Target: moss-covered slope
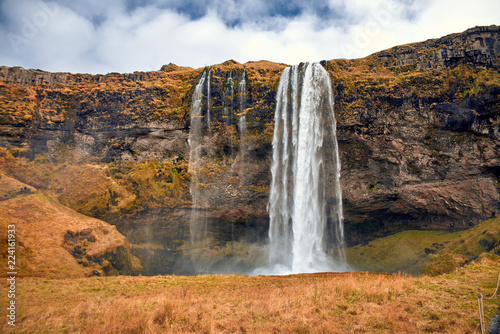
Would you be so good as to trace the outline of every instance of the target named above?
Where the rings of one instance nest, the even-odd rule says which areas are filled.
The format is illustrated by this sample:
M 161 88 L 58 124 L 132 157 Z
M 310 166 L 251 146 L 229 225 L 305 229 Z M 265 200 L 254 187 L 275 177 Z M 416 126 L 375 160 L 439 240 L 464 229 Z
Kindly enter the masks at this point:
M 491 218 L 474 226 L 470 229 L 457 231 L 451 228 L 447 230 L 436 231 L 424 230 L 411 230 L 402 232 L 386 237 L 374 240 L 364 245 L 358 245 L 347 249 L 347 255 L 348 261 L 354 270 L 363 270 L 381 272 L 390 272 L 395 273 L 400 271 L 410 274 L 426 274 L 435 275 L 450 272 L 460 267 L 484 253 L 500 254 L 500 218 Z

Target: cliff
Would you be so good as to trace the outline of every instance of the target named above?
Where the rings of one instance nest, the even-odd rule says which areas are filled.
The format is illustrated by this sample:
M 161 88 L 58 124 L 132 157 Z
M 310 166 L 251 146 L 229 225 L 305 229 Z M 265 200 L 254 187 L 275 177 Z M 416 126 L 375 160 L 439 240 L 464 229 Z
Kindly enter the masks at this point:
M 369 228 L 390 230 L 396 225 L 413 225 L 417 227 L 443 227 L 453 222 L 455 226 L 465 227 L 491 215 L 493 210 L 498 211 L 499 141 L 498 123 L 500 84 L 499 77 L 500 62 L 499 26 L 472 28 L 461 34 L 455 34 L 434 40 L 397 47 L 354 61 L 331 60 L 327 65 L 332 75 L 337 98 L 338 126 L 343 172 L 343 190 L 346 201 L 348 227 L 364 232 Z
M 175 264 L 174 249 L 180 250 L 189 236 L 189 219 L 193 211 L 189 187 L 189 139 L 191 95 L 203 71 L 211 72 L 210 91 L 203 90 L 202 109 L 213 116 L 209 145 L 205 147 L 206 164 L 202 203 L 194 212 L 206 215 L 217 247 L 231 241 L 266 242 L 268 218 L 266 208 L 269 191 L 275 96 L 280 75 L 286 65 L 262 61 L 243 64 L 230 61 L 202 69 L 181 68 L 169 63 L 157 72 L 97 75 L 59 73 L 0 67 L 0 146 L 5 147 L 0 157 L 0 169 L 23 182 L 49 192 L 62 203 L 81 213 L 113 223 L 136 246 L 134 252 L 160 252 L 166 262 L 161 265 L 171 271 Z M 447 228 L 452 221 L 456 227 L 466 227 L 488 217 L 500 208 L 499 178 L 500 70 L 500 26 L 471 28 L 465 32 L 423 42 L 399 46 L 356 60 L 333 60 L 321 62 L 331 75 L 335 98 L 347 240 L 349 245 L 365 242 L 379 236 L 411 228 Z M 145 251 L 139 246 L 146 243 L 165 245 L 162 249 Z M 161 266 L 143 258 L 152 274 Z M 244 77 L 246 86 L 244 96 L 238 89 Z M 246 133 L 242 136 L 241 119 L 246 118 Z

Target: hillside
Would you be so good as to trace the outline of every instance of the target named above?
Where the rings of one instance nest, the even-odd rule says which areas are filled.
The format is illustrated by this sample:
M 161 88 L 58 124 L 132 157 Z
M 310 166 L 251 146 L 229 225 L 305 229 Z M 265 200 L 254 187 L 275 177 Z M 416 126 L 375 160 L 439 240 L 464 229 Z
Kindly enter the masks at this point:
M 401 232 L 385 237 L 376 239 L 364 245 L 358 245 L 347 249 L 347 257 L 352 270 L 366 270 L 374 272 L 390 272 L 395 273 L 402 271 L 408 274 L 417 275 L 421 274 L 428 275 L 437 275 L 454 271 L 485 253 L 500 254 L 500 218 L 492 218 L 476 225 L 467 230 L 457 230 L 453 229 L 443 230 L 410 230 Z
M 15 225 L 15 269 L 20 277 L 34 276 L 38 277 L 65 278 L 89 277 L 94 275 L 94 271 L 99 271 L 100 275 L 107 275 L 130 274 L 142 270 L 139 260 L 130 254 L 127 239 L 115 229 L 117 228 L 102 221 L 84 216 L 60 204 L 48 197 L 44 191 L 40 192 L 36 189 L 0 173 L 0 186 L 4 194 L 0 203 L 0 222 L 3 231 L 7 231 L 8 226 Z M 7 268 L 7 247 L 2 247 L 0 261 L 3 268 Z M 7 234 L 3 233 L 1 240 L 2 244 L 7 244 Z

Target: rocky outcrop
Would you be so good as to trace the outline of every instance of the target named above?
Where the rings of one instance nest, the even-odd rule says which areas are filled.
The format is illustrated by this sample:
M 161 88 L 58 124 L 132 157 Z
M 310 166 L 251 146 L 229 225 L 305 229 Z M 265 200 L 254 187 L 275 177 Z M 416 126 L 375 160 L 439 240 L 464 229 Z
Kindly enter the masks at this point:
M 14 83 L 20 86 L 56 86 L 62 84 L 80 83 L 91 82 L 96 83 L 111 82 L 116 80 L 129 81 L 145 81 L 160 77 L 161 72 L 137 72 L 125 74 L 117 73 L 112 73 L 105 75 L 76 74 L 68 73 L 55 73 L 43 71 L 44 70 L 25 69 L 21 67 L 14 67 L 0 66 L 0 79 L 4 82 Z M 170 64 L 163 67 L 160 71 L 169 71 L 183 69 L 180 67 Z
M 0 67 L 0 146 L 11 149 L 14 159 L 28 159 L 4 163 L 5 169 L 42 187 L 56 188 L 60 201 L 78 210 L 113 223 L 133 242 L 141 243 L 147 240 L 179 247 L 187 237 L 189 217 L 193 209 L 206 216 L 216 241 L 244 240 L 265 242 L 268 220 L 266 208 L 270 181 L 271 144 L 274 119 L 275 96 L 280 74 L 286 65 L 267 62 L 252 62 L 245 64 L 229 62 L 201 69 L 182 68 L 170 63 L 157 72 L 98 75 L 57 73 Z M 341 179 L 344 201 L 346 232 L 349 244 L 364 242 L 377 236 L 408 228 L 444 228 L 452 222 L 458 227 L 465 227 L 500 210 L 499 180 L 500 100 L 499 68 L 500 26 L 472 28 L 462 33 L 385 50 L 362 59 L 325 61 L 321 64 L 330 72 L 334 91 L 342 174 Z M 191 95 L 203 71 L 210 73 L 210 86 L 203 89 L 202 116 L 207 118 L 210 109 L 212 124 L 205 149 L 206 167 L 203 171 L 207 176 L 200 192 L 204 200 L 194 209 L 190 201 L 188 168 Z M 105 164 L 94 171 L 101 181 L 95 188 L 77 193 L 78 175 L 87 175 L 76 167 L 68 169 L 61 166 L 82 164 Z M 57 177 L 64 177 L 73 183 L 72 187 L 57 186 Z M 246 84 L 244 103 L 238 89 L 243 77 Z M 240 121 L 245 115 L 247 131 L 243 139 Z M 44 174 L 34 172 L 43 167 Z
M 490 26 L 482 26 L 469 29 L 462 33 L 453 34 L 437 39 L 431 39 L 424 42 L 397 46 L 387 50 L 375 54 L 370 57 L 376 57 L 385 64 L 383 66 L 409 66 L 419 69 L 426 70 L 436 68 L 453 67 L 463 64 L 472 64 L 475 66 L 481 66 L 498 69 L 500 65 L 499 57 L 500 53 L 500 42 L 497 37 L 500 33 L 500 27 L 494 25 Z
M 433 228 L 446 227 L 452 222 L 459 227 L 491 216 L 492 211 L 498 211 L 500 197 L 498 192 L 500 89 L 498 72 L 500 49 L 499 26 L 472 28 L 462 34 L 455 34 L 438 39 L 394 48 L 355 62 L 332 61 L 325 64 L 331 71 L 336 92 L 339 138 L 343 171 L 342 180 L 346 206 L 347 233 L 356 243 L 357 233 L 384 231 L 388 233 L 395 228 Z M 341 71 L 353 72 L 357 79 L 344 78 Z

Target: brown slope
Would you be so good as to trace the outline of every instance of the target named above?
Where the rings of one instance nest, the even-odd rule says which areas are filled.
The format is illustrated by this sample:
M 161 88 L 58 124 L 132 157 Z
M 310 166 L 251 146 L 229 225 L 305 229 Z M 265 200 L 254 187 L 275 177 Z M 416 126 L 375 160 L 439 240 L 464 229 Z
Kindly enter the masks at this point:
M 116 227 L 99 220 L 85 216 L 63 206 L 31 187 L 29 194 L 25 192 L 21 194 L 18 189 L 27 185 L 1 174 L 0 184 L 7 195 L 0 203 L 0 222 L 3 232 L 15 226 L 15 237 L 16 245 L 15 249 L 16 271 L 20 276 L 61 277 L 90 277 L 95 269 L 102 273 L 115 274 L 119 272 L 128 274 L 139 267 L 137 260 L 132 258 L 128 249 L 128 242 L 124 236 L 117 231 Z M 6 243 L 7 234 L 3 234 L 2 247 L 0 261 L 2 268 L 7 268 L 8 254 L 7 247 L 3 248 Z

